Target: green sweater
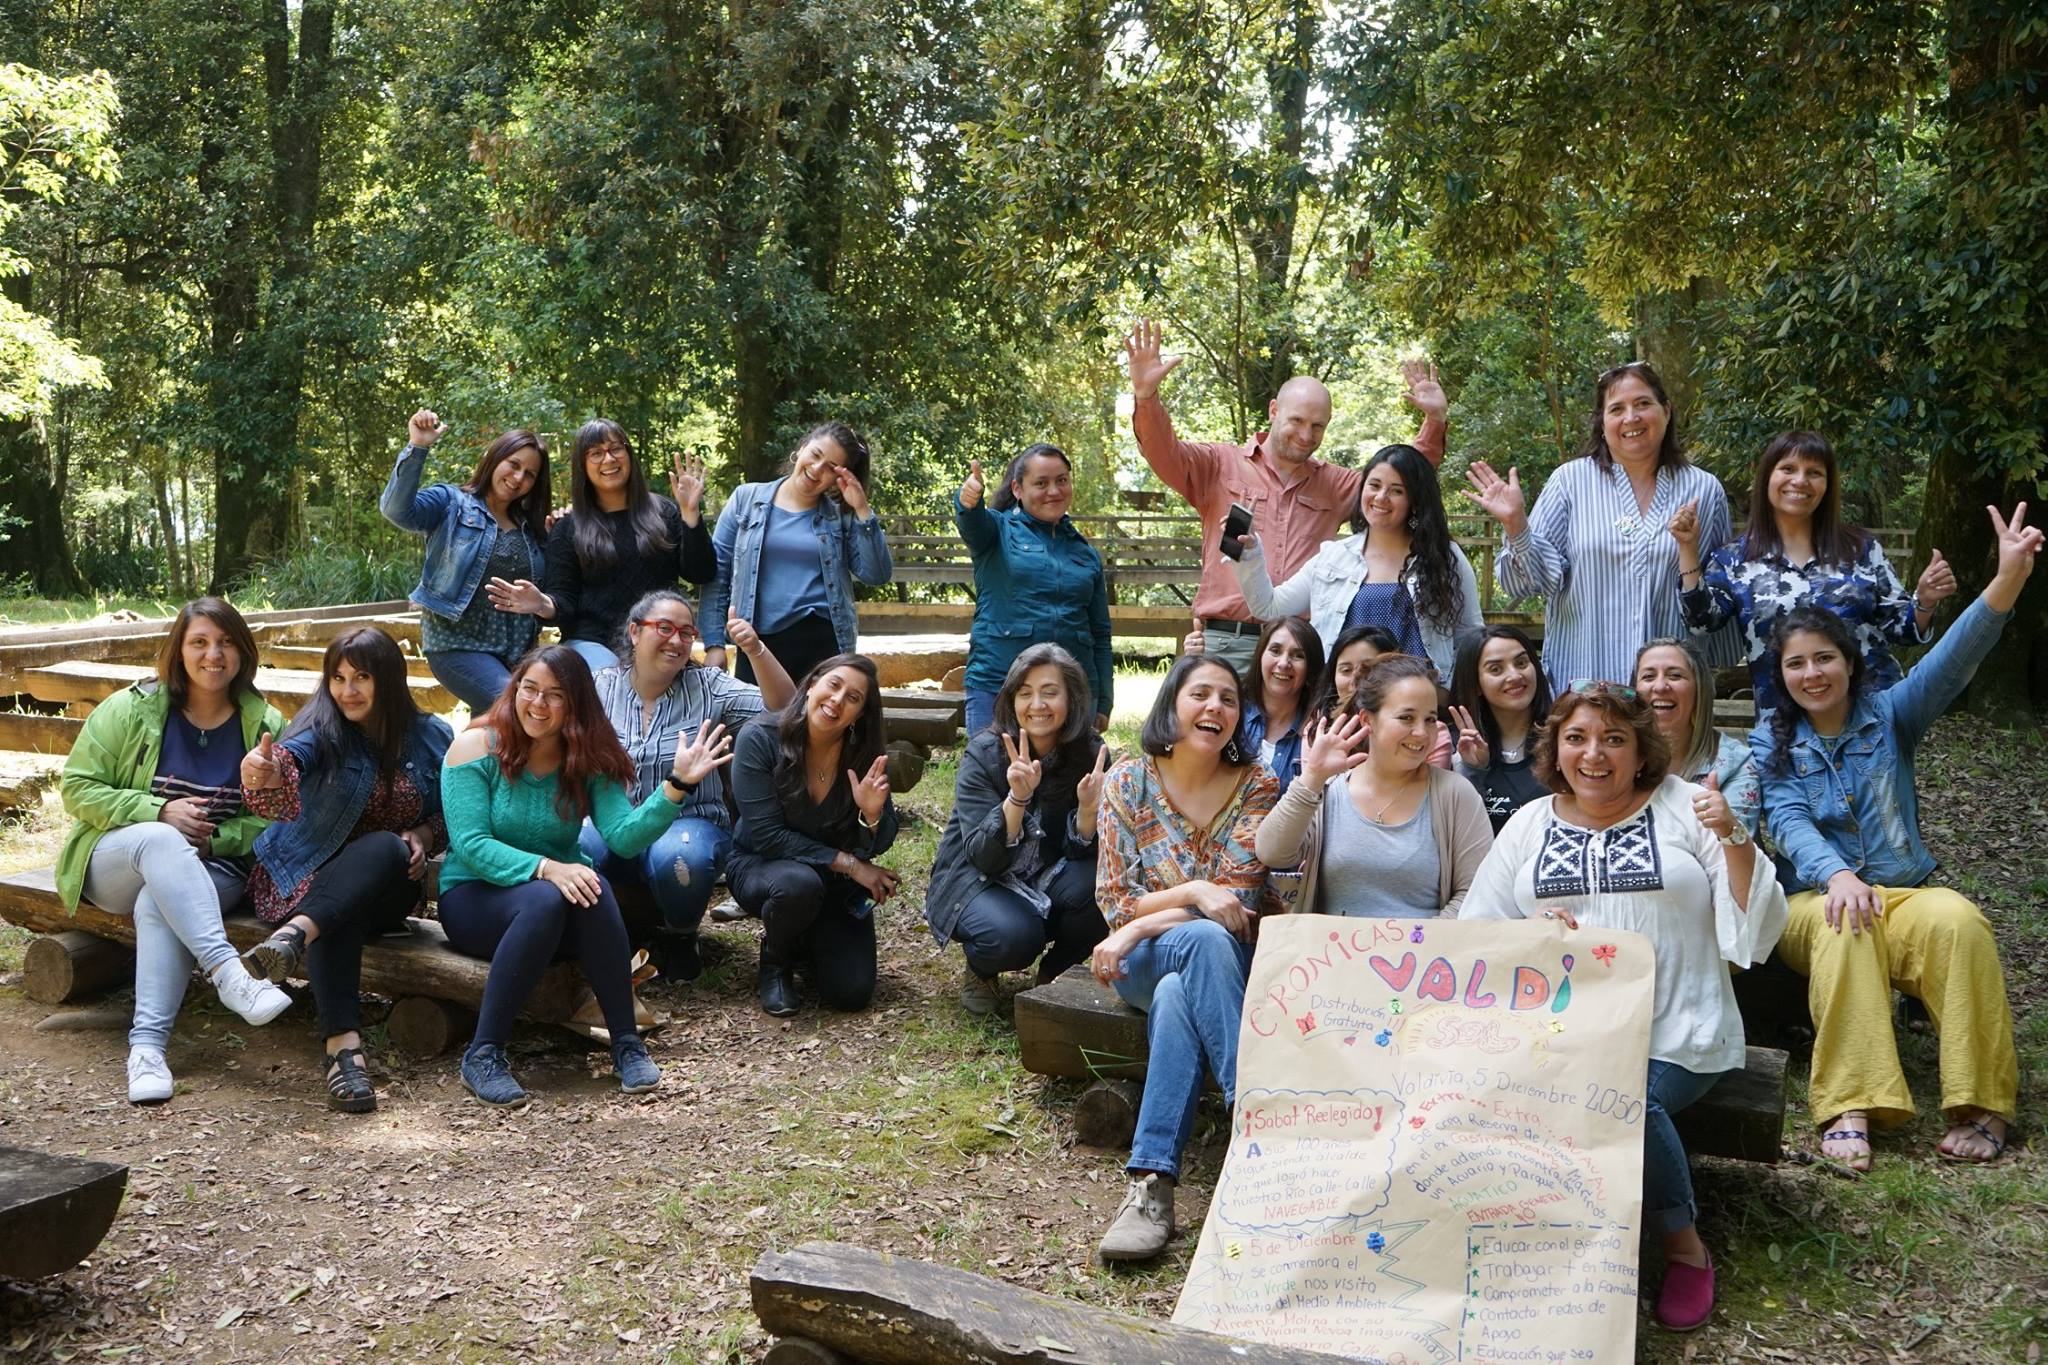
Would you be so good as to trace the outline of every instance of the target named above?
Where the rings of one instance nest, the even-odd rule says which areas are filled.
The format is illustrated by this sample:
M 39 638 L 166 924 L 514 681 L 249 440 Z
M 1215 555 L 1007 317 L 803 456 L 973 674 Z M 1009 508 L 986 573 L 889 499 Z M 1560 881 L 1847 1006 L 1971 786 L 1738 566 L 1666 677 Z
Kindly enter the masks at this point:
M 556 806 L 559 772 L 539 778 L 529 771 L 515 780 L 507 780 L 493 754 L 469 762 L 444 765 L 441 796 L 449 843 L 439 882 L 441 891 L 472 880 L 507 887 L 534 879 L 542 860 L 591 865 L 579 846 L 580 824 L 563 819 Z M 620 784 L 606 779 L 591 779 L 587 785 L 592 821 L 611 852 L 628 858 L 644 851 L 674 823 L 679 807 L 660 785 L 636 808 Z

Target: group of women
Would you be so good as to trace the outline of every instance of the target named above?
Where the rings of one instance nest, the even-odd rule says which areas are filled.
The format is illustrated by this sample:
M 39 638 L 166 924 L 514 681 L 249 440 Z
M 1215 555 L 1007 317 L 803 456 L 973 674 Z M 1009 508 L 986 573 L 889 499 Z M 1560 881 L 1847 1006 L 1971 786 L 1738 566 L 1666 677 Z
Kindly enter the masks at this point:
M 1114 762 L 1103 742 L 1113 687 L 1104 564 L 1070 519 L 1072 465 L 1056 446 L 1029 446 L 989 489 L 977 462 L 953 500 L 979 589 L 966 682 L 970 731 L 924 909 L 935 943 L 961 943 L 965 1008 L 991 1013 L 1001 973 L 1034 969 L 1042 982 L 1082 962 L 1149 1018 L 1150 1057 L 1124 1201 L 1100 1246 L 1108 1260 L 1154 1256 L 1171 1237 L 1173 1193 L 1206 1074 L 1233 1097 L 1239 1018 L 1260 915 L 1288 911 L 1381 917 L 1553 918 L 1645 933 L 1658 953 L 1647 1104 L 1645 1208 L 1670 1261 L 1657 1315 L 1675 1329 L 1706 1320 L 1714 1284 L 1672 1115 L 1744 1060 L 1730 976 L 1773 952 L 1808 977 L 1816 1032 L 1812 1096 L 1828 1155 L 1867 1168 L 1869 1125 L 1911 1115 L 1886 1008 L 1894 985 L 1925 1000 L 1941 1033 L 1947 1158 L 1985 1161 L 2002 1151 L 2017 1084 L 2010 1017 L 1990 928 L 1969 901 L 1939 886 L 1917 826 L 1913 748 L 1995 642 L 2043 539 L 1995 510 L 1999 569 L 1981 597 L 1903 680 L 1889 645 L 1922 642 L 1955 576 L 1937 556 L 1909 599 L 1870 537 L 1841 521 L 1834 451 L 1806 432 L 1772 442 L 1739 540 L 1718 482 L 1685 461 L 1655 372 L 1636 364 L 1602 374 L 1585 458 L 1566 464 L 1527 511 L 1517 475 L 1473 465 L 1473 496 L 1507 534 L 1496 572 L 1508 592 L 1545 597 L 1545 642 L 1481 620 L 1475 574 L 1450 532 L 1434 466 L 1409 446 L 1382 449 L 1364 471 L 1355 530 L 1277 586 L 1250 535 L 1236 577 L 1263 629 L 1248 676 L 1203 649 L 1200 621 L 1158 690 L 1135 753 Z M 374 628 L 344 633 L 325 653 L 322 688 L 287 725 L 254 689 L 255 641 L 230 604 L 204 597 L 180 612 L 154 678 L 93 711 L 67 764 L 62 791 L 76 823 L 59 864 L 59 889 L 136 918 L 138 965 L 129 1098 L 169 1098 L 165 1042 L 195 960 L 231 1008 L 259 1025 L 287 1007 L 276 982 L 303 975 L 318 1003 L 330 1104 L 351 1113 L 374 1108 L 356 1001 L 363 942 L 418 909 L 426 859 L 442 852 L 437 911 L 452 947 L 492 964 L 462 1082 L 485 1104 L 524 1103 L 505 1048 L 513 1021 L 552 961 L 573 956 L 596 998 L 623 1091 L 660 1082 L 636 1023 L 630 938 L 612 884 L 643 884 L 660 915 L 651 946 L 665 975 L 699 973 L 698 929 L 717 880 L 762 927 L 757 996 L 772 1016 L 798 1011 L 797 972 L 830 1007 L 863 1009 L 876 990 L 875 910 L 901 883 L 880 861 L 896 837 L 875 665 L 855 652 L 854 583 L 889 580 L 889 546 L 866 497 L 870 453 L 858 433 L 832 422 L 808 433 L 781 479 L 735 489 L 713 532 L 703 527 L 703 472 L 679 462 L 658 496 L 617 425 L 594 421 L 577 433 L 569 512 L 547 525 L 548 450 L 523 430 L 493 440 L 465 483 L 420 486 L 427 452 L 446 428 L 421 410 L 381 501 L 388 518 L 428 537 L 417 601 L 428 666 L 476 715 L 461 735 L 413 706 L 399 647 Z M 1714 659 L 1741 638 L 1763 714 L 1747 743 L 1713 728 Z M 237 956 L 220 923 L 243 899 L 273 933 Z

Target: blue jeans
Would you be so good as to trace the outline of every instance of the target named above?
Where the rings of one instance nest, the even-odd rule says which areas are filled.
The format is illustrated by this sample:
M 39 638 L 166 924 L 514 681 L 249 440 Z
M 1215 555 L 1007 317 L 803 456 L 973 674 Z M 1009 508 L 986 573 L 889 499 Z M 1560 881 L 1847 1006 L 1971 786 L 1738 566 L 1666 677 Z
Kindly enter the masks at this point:
M 679 817 L 645 852 L 628 858 L 612 854 L 591 822 L 585 821 L 578 838 L 581 848 L 601 876 L 614 883 L 634 883 L 647 886 L 667 928 L 693 932 L 699 927 L 716 881 L 723 873 L 732 845 L 732 833 L 719 825 L 694 817 Z
M 619 662 L 617 655 L 605 645 L 587 640 L 576 639 L 562 642 L 584 658 L 593 673 L 601 669 L 613 666 Z
M 993 723 L 997 691 L 968 688 L 965 692 L 965 733 L 970 739 Z
M 1673 1063 L 1650 1059 L 1647 1072 L 1644 1149 L 1644 1221 L 1651 1231 L 1663 1236 L 1676 1233 L 1697 1222 L 1688 1157 L 1670 1117 L 1703 1097 L 1725 1073 L 1694 1073 Z
M 167 823 L 147 821 L 110 830 L 94 845 L 84 883 L 84 896 L 106 912 L 133 917 L 136 939 L 135 1005 L 129 1046 L 165 1050 L 195 963 L 209 976 L 238 955 L 223 930 L 221 884 L 190 843 Z
M 430 672 L 451 693 L 468 706 L 473 714 L 480 715 L 490 707 L 503 690 L 511 674 L 510 666 L 496 655 L 483 651 L 433 651 L 425 656 Z
M 1120 998 L 1148 1015 L 1149 1058 L 1132 1152 L 1126 1168 L 1134 1174 L 1154 1171 L 1178 1178 L 1182 1153 L 1193 1127 L 1206 1069 L 1214 1074 L 1228 1105 L 1234 1104 L 1237 1043 L 1253 946 L 1239 941 L 1217 922 L 1204 919 L 1183 923 L 1137 945 L 1123 960 L 1125 975 L 1115 983 Z

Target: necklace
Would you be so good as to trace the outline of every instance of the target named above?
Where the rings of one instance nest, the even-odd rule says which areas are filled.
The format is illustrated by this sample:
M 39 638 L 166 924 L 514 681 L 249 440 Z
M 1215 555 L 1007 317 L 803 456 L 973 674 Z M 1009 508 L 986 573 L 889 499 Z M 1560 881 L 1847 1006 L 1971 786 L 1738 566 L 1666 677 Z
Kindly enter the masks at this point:
M 1387 811 L 1404 796 L 1408 786 L 1413 785 L 1413 777 L 1404 779 L 1392 794 L 1380 807 L 1377 813 L 1366 812 L 1366 818 L 1375 824 L 1385 824 Z

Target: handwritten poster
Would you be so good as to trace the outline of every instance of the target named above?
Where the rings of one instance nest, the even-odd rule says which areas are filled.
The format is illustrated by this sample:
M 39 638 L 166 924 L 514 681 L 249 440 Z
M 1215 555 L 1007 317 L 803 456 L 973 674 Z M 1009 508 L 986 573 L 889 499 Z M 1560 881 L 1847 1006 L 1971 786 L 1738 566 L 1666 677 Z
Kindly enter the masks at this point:
M 1267 921 L 1249 979 L 1229 1150 L 1174 1320 L 1187 1326 L 1390 1364 L 1610 1361 L 1632 1359 L 1636 1314 L 1643 1108 L 1653 966 L 1649 941 L 1635 934 L 1533 921 L 1379 921 L 1298 914 Z

